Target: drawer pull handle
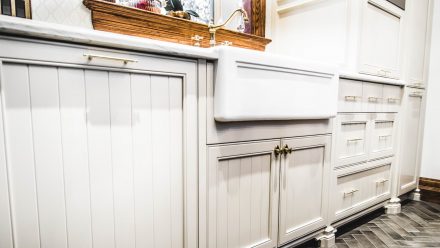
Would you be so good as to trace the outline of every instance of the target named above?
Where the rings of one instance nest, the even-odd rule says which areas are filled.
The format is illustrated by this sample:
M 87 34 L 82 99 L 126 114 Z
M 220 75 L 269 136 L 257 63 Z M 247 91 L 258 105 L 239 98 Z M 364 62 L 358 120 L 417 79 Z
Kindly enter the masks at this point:
M 345 100 L 348 101 L 357 101 L 357 99 L 362 99 L 362 97 L 360 96 L 345 96 Z
M 371 102 L 377 102 L 381 99 L 383 98 L 375 97 L 368 97 L 368 101 Z
M 422 93 L 420 92 L 413 92 L 408 95 L 411 97 L 417 97 L 422 98 Z
M 379 136 L 379 140 L 387 139 L 392 136 L 390 135 L 381 135 L 383 136 Z
M 347 143 L 358 142 L 364 140 L 361 138 L 357 138 L 355 139 L 351 139 L 347 140 Z
M 130 63 L 128 62 L 136 63 L 139 61 L 131 59 L 115 57 L 102 55 L 90 54 L 84 54 L 84 56 L 88 58 L 89 61 L 93 60 L 95 58 L 106 59 L 108 60 L 121 61 L 125 64 Z
M 377 185 L 383 184 L 389 181 L 389 179 L 382 179 L 376 182 Z
M 400 99 L 398 98 L 388 98 L 388 103 L 393 103 L 400 102 Z
M 360 191 L 357 189 L 353 189 L 353 190 L 346 192 L 344 192 L 344 198 L 348 196 L 350 196 L 354 194 L 354 193 Z

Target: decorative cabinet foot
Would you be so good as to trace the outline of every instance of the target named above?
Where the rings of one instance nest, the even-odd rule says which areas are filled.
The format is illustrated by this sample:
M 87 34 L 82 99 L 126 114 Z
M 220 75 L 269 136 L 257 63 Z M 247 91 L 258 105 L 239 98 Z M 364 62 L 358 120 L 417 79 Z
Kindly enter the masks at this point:
M 418 188 L 413 192 L 411 193 L 410 198 L 414 201 L 421 201 L 421 196 L 420 189 Z
M 336 247 L 335 242 L 335 234 L 337 230 L 334 228 L 330 226 L 328 226 L 322 235 L 316 238 L 319 242 L 320 240 L 320 248 L 332 248 Z
M 387 205 L 385 205 L 386 214 L 397 214 L 401 213 L 401 208 L 400 199 L 398 198 L 392 198 Z

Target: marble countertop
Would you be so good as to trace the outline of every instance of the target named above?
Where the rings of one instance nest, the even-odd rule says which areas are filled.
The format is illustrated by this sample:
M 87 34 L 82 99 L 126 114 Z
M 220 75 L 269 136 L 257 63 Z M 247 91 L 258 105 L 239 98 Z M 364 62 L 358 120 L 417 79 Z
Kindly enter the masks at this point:
M 207 48 L 202 48 L 155 40 L 94 30 L 90 29 L 75 27 L 20 18 L 0 15 L 0 34 L 16 35 L 20 36 L 47 39 L 51 40 L 109 47 L 113 48 L 133 50 L 152 53 L 174 56 L 189 58 L 216 60 L 219 54 L 213 49 Z

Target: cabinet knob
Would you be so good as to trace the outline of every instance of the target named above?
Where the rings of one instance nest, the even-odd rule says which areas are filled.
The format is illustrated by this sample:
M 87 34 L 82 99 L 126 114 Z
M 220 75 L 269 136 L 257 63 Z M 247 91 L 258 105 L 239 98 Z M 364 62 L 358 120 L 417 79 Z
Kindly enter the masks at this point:
M 294 151 L 293 150 L 292 148 L 288 148 L 290 147 L 286 144 L 283 148 L 283 154 L 285 155 L 290 154 Z
M 274 149 L 274 153 L 276 157 L 277 156 L 283 153 L 283 148 L 282 150 L 278 144 Z

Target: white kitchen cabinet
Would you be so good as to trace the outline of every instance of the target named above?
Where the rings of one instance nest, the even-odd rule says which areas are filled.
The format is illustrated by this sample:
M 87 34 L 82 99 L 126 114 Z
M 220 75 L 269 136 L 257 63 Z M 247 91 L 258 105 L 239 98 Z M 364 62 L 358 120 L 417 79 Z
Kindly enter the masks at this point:
M 393 157 L 381 160 L 377 160 L 338 170 L 335 171 L 335 183 L 331 195 L 331 199 L 333 199 L 331 208 L 332 210 L 332 222 L 336 221 L 386 200 L 390 198 L 390 185 Z
M 365 0 L 362 9 L 362 16 L 360 30 L 361 34 L 360 39 L 359 72 L 384 77 L 400 79 L 400 72 L 401 68 L 400 57 L 401 44 L 403 29 L 403 19 L 404 11 L 390 3 L 384 0 Z
M 282 244 L 300 237 L 304 235 L 320 229 L 325 226 L 327 220 L 328 192 L 328 184 L 330 169 L 330 150 L 331 138 L 327 135 L 307 138 L 283 139 L 282 145 L 288 147 L 292 150 L 282 158 L 281 165 L 280 185 L 279 243 Z
M 279 176 L 280 156 L 274 156 L 274 147 L 281 145 L 279 140 L 209 147 L 208 152 L 208 213 L 208 247 L 212 248 L 241 247 L 277 247 L 278 221 L 279 187 Z
M 376 114 L 373 114 L 373 117 L 371 121 L 371 129 L 370 140 L 371 138 L 369 153 L 370 153 L 369 158 L 371 159 L 375 159 L 383 157 L 389 157 L 395 155 L 395 146 L 394 144 L 397 127 L 397 120 L 395 114 L 380 113 Z
M 425 77 L 426 48 L 428 33 L 428 22 L 430 0 L 406 0 L 406 26 L 405 35 L 406 39 L 405 52 L 405 72 L 408 85 L 419 87 L 424 87 L 426 78 Z
M 9 39 L 0 39 L 1 108 L 2 112 L 0 121 L 3 125 L 4 137 L 1 142 L 6 159 L 0 159 L 2 178 L 8 177 L 9 205 L 11 209 L 0 208 L 0 216 L 10 216 L 10 221 L 2 223 L 2 230 L 9 229 L 10 237 L 4 237 L 5 230 L 0 233 L 0 240 L 13 240 L 14 247 L 82 248 L 89 247 L 197 247 L 198 238 L 197 133 L 197 87 L 196 62 L 189 60 L 175 60 L 163 57 L 121 52 L 98 48 L 93 50 L 94 58 L 83 55 L 92 49 L 78 46 Z M 6 198 L 2 189 L 0 199 Z
M 419 170 L 419 155 L 421 119 L 421 108 L 424 95 L 424 91 L 415 89 L 407 88 L 405 112 L 403 114 L 403 118 L 400 144 L 400 151 L 398 160 L 399 162 L 399 194 L 403 194 L 416 188 Z

